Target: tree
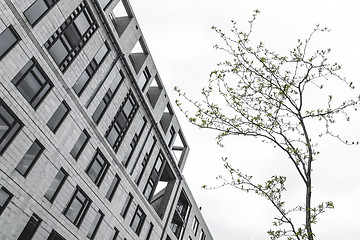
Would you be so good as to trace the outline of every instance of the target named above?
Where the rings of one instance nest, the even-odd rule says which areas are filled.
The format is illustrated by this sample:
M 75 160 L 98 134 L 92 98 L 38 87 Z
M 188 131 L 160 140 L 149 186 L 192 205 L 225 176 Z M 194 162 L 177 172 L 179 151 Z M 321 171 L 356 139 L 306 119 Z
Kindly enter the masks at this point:
M 191 123 L 201 128 L 210 129 L 217 131 L 216 141 L 221 147 L 223 138 L 230 135 L 234 135 L 259 138 L 264 142 L 272 144 L 286 154 L 304 184 L 304 203 L 291 208 L 286 208 L 282 194 L 285 190 L 286 176 L 274 176 L 263 184 L 254 183 L 251 176 L 243 173 L 239 170 L 232 167 L 228 160 L 224 158 L 224 165 L 230 174 L 230 178 L 219 176 L 222 181 L 221 186 L 229 185 L 248 192 L 253 192 L 268 199 L 278 212 L 280 216 L 274 218 L 275 230 L 268 230 L 271 239 L 278 239 L 284 237 L 288 239 L 304 239 L 313 240 L 315 235 L 312 229 L 317 220 L 318 215 L 335 206 L 331 201 L 321 203 L 316 206 L 311 202 L 312 192 L 312 164 L 318 154 L 316 142 L 324 135 L 333 136 L 345 144 L 351 145 L 359 143 L 346 141 L 332 129 L 338 119 L 350 120 L 348 113 L 359 105 L 360 96 L 340 101 L 327 92 L 337 90 L 332 87 L 336 84 L 342 85 L 349 91 L 354 89 L 353 83 L 348 81 L 339 75 L 340 65 L 336 63 L 329 63 L 328 56 L 331 49 L 317 50 L 310 54 L 308 50 L 313 38 L 319 33 L 329 31 L 327 28 L 320 28 L 318 24 L 308 37 L 303 40 L 298 40 L 296 47 L 284 57 L 273 51 L 268 50 L 262 42 L 252 46 L 251 38 L 254 22 L 259 12 L 255 10 L 247 32 L 239 31 L 236 21 L 232 21 L 232 27 L 230 36 L 214 26 L 213 28 L 223 41 L 224 46 L 215 45 L 215 49 L 221 50 L 228 54 L 230 60 L 219 63 L 219 69 L 214 71 L 210 75 L 208 86 L 202 89 L 202 101 L 194 101 L 176 86 L 174 89 L 184 101 L 190 103 L 194 110 L 191 114 L 183 106 L 181 101 L 176 100 L 177 105 Z M 290 217 L 295 212 L 304 214 L 304 222 L 298 227 Z M 325 97 L 314 103 L 309 100 L 313 92 Z M 316 124 L 316 130 L 310 127 Z M 219 96 L 222 100 L 220 104 Z

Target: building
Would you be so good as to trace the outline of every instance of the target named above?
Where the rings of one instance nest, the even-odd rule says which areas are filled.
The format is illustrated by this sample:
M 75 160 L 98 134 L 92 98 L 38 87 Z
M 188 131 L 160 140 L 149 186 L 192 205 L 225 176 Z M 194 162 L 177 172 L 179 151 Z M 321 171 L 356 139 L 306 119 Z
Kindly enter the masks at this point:
M 128 0 L 11 0 L 0 0 L 0 213 L 0 240 L 18 240 L 36 239 L 61 240 L 65 239 L 146 240 L 213 240 L 196 203 L 182 175 L 189 148 L 169 100 Z M 112 11 L 117 4 L 123 8 L 122 15 L 116 16 Z

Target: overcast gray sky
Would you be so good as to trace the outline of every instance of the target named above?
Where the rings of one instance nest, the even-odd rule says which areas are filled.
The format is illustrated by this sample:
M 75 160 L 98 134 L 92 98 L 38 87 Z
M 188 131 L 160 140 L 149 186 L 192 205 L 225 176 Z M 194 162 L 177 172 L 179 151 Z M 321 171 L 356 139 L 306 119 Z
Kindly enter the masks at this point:
M 221 41 L 210 28 L 214 25 L 223 29 L 229 28 L 231 19 L 236 20 L 240 26 L 247 30 L 247 22 L 256 8 L 261 11 L 254 29 L 256 38 L 262 41 L 271 49 L 286 54 L 296 43 L 297 39 L 306 37 L 318 23 L 333 30 L 318 39 L 318 48 L 332 47 L 332 59 L 343 65 L 342 74 L 355 83 L 359 91 L 360 85 L 358 72 L 360 51 L 359 47 L 360 33 L 360 3 L 355 0 L 311 0 L 296 1 L 290 0 L 184 0 L 180 1 L 162 0 L 129 0 L 132 6 L 163 82 L 172 101 L 177 98 L 171 88 L 178 86 L 196 99 L 202 87 L 206 86 L 209 74 L 221 59 L 222 55 L 211 47 Z M 273 216 L 276 214 L 269 203 L 259 197 L 228 188 L 208 191 L 200 188 L 203 184 L 216 185 L 215 177 L 222 172 L 221 156 L 229 157 L 231 162 L 246 173 L 256 176 L 259 182 L 275 174 L 282 174 L 288 176 L 288 197 L 293 201 L 304 198 L 303 185 L 283 154 L 269 146 L 253 139 L 234 137 L 225 141 L 225 148 L 216 147 L 214 133 L 199 129 L 189 124 L 177 111 L 185 136 L 191 148 L 184 174 L 208 224 L 214 238 L 218 240 L 259 240 L 268 239 L 266 231 L 270 229 Z M 345 146 L 329 138 L 324 138 L 319 147 L 321 153 L 314 165 L 313 195 L 314 203 L 331 200 L 335 202 L 335 209 L 331 210 L 319 217 L 319 223 L 313 228 L 318 239 L 334 240 L 339 239 L 356 240 L 360 239 L 359 203 L 360 199 L 359 175 L 360 165 L 359 156 L 360 146 L 351 147 Z M 360 138 L 359 116 L 355 116 L 349 125 L 340 124 L 339 128 L 345 135 Z

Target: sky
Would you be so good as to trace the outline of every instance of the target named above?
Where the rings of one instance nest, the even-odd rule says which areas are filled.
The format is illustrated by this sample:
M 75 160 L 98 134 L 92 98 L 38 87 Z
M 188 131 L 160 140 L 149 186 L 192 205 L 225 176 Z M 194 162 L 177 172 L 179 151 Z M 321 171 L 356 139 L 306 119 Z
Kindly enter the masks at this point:
M 214 178 L 220 174 L 225 174 L 220 157 L 227 157 L 232 164 L 244 172 L 254 176 L 254 180 L 263 181 L 275 174 L 287 176 L 287 195 L 290 203 L 304 200 L 304 186 L 285 155 L 278 150 L 255 139 L 240 137 L 232 137 L 225 140 L 225 147 L 221 148 L 215 144 L 215 133 L 207 130 L 202 130 L 188 123 L 175 106 L 174 100 L 178 98 L 172 88 L 178 86 L 194 99 L 198 99 L 202 87 L 206 86 L 210 72 L 216 68 L 216 64 L 224 59 L 224 55 L 213 49 L 213 44 L 222 43 L 210 26 L 216 26 L 225 30 L 231 27 L 230 19 L 238 22 L 239 28 L 246 30 L 253 11 L 257 9 L 261 12 L 254 26 L 254 38 L 263 41 L 268 48 L 285 54 L 294 47 L 298 38 L 307 37 L 316 24 L 330 28 L 331 32 L 320 35 L 315 42 L 314 48 L 332 48 L 331 59 L 343 65 L 341 75 L 354 82 L 360 90 L 360 83 L 358 74 L 360 50 L 359 46 L 360 28 L 360 3 L 356 0 L 311 0 L 296 1 L 290 0 L 184 0 L 180 1 L 162 0 L 129 0 L 164 85 L 171 100 L 185 136 L 190 146 L 190 153 L 183 173 L 189 185 L 215 240 L 258 240 L 269 239 L 267 232 L 271 227 L 272 218 L 277 214 L 267 201 L 258 196 L 228 187 L 215 190 L 203 190 L 202 185 L 216 186 L 221 183 Z M 360 167 L 360 146 L 346 146 L 327 136 L 319 142 L 320 155 L 313 165 L 313 204 L 331 200 L 336 207 L 319 216 L 318 222 L 313 228 L 318 239 L 334 240 L 339 239 L 356 240 L 360 239 L 360 210 L 358 206 L 360 201 L 359 173 Z M 353 115 L 349 123 L 339 123 L 337 129 L 346 136 L 360 140 L 359 113 Z M 336 91 L 340 96 L 344 96 L 344 92 Z M 312 100 L 316 102 L 316 97 L 312 95 Z

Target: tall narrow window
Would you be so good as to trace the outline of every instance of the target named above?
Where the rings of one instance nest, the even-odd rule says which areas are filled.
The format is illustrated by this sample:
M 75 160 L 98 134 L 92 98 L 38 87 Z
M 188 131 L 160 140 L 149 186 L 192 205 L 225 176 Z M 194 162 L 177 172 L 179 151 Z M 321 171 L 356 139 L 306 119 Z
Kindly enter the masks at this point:
M 150 240 L 151 235 L 153 230 L 154 225 L 155 224 L 151 223 L 150 224 L 149 230 L 147 235 L 146 240 Z
M 140 77 L 138 81 L 138 85 L 141 90 L 144 91 L 151 78 L 150 72 L 149 71 L 147 67 L 146 66 Z
M 54 230 L 53 229 L 49 236 L 47 240 L 67 240 L 63 237 L 58 233 Z
M 125 218 L 129 208 L 133 200 L 133 195 L 130 193 L 129 193 L 124 205 L 120 214 L 121 214 L 122 217 Z
M 140 129 L 139 132 L 135 133 L 135 134 L 131 142 L 130 143 L 130 148 L 126 153 L 122 162 L 123 163 L 125 167 L 127 167 L 136 148 L 141 137 L 141 136 L 143 133 L 147 123 L 147 121 L 146 117 L 143 117 L 143 124 L 142 124 Z
M 36 139 L 27 151 L 21 160 L 18 164 L 16 168 L 16 169 L 19 173 L 25 177 L 27 176 L 31 169 L 34 165 L 41 154 L 43 152 L 44 148 L 38 140 Z
M 95 218 L 91 226 L 90 227 L 89 231 L 87 235 L 88 238 L 90 239 L 94 239 L 99 228 L 104 216 L 103 212 L 100 210 L 99 210 L 95 217 Z
M 49 188 L 45 194 L 45 198 L 46 198 L 51 202 L 53 202 L 60 190 L 66 179 L 68 175 L 66 171 L 65 171 L 62 167 L 56 175 Z
M 126 133 L 131 123 L 134 118 L 136 113 L 139 106 L 135 99 L 135 98 L 132 92 L 130 91 L 127 95 L 124 101 L 115 116 L 115 117 L 105 135 L 107 140 L 114 150 L 116 153 L 118 150 L 122 140 Z
M 34 26 L 59 0 L 36 0 L 33 4 L 24 11 L 24 14 L 26 18 L 29 22 L 31 26 Z
M 83 131 L 76 142 L 70 153 L 76 160 L 78 159 L 81 153 L 85 147 L 88 142 L 90 138 L 90 136 L 86 130 L 84 129 Z
M 205 240 L 206 238 L 206 236 L 203 230 L 201 230 L 200 236 L 199 240 Z
M 71 199 L 64 211 L 64 215 L 73 223 L 78 227 L 80 227 L 80 225 L 91 203 L 91 201 L 89 197 L 77 186 L 77 187 L 74 194 Z
M 92 116 L 93 120 L 98 124 L 111 102 L 119 88 L 125 78 L 123 72 L 120 70 L 119 74 L 116 76 L 108 90 L 102 100 L 99 104 Z
M 192 230 L 193 230 L 195 237 L 197 234 L 198 229 L 199 225 L 199 222 L 196 216 L 195 215 L 194 220 L 192 226 Z
M 106 41 L 100 48 L 94 57 L 76 82 L 73 87 L 73 89 L 78 96 L 81 96 L 82 93 L 93 77 L 97 71 L 107 55 L 109 53 L 110 49 Z
M 114 196 L 118 186 L 120 182 L 120 177 L 116 174 L 114 177 L 114 178 L 105 197 L 110 201 L 112 200 L 113 196 Z
M 145 220 L 146 216 L 144 212 L 139 205 L 138 205 L 135 213 L 131 222 L 130 226 L 134 231 L 137 235 L 140 235 L 141 230 Z
M 119 231 L 115 226 L 114 229 L 113 233 L 109 239 L 110 240 L 116 240 L 119 234 Z
M 0 190 L 0 217 L 2 213 L 5 209 L 11 200 L 12 196 L 13 198 L 13 194 L 11 194 L 5 187 L 1 187 Z
M 70 65 L 81 50 L 93 34 L 98 27 L 96 22 L 87 4 L 84 0 L 49 39 L 44 45 L 47 49 L 55 62 L 63 73 Z
M 0 60 L 13 48 L 20 39 L 19 35 L 16 32 L 12 25 L 8 26 L 3 32 L 0 33 Z
M 155 135 L 149 143 L 151 146 L 149 151 L 145 153 L 144 159 L 143 160 L 141 164 L 141 168 L 138 174 L 135 179 L 135 182 L 138 186 L 140 182 L 146 168 L 153 151 L 155 147 L 157 141 Z
M 19 132 L 23 125 L 22 123 L 10 109 L 4 102 L 0 97 L 0 154 L 1 156 L 8 146 L 12 141 L 18 132 Z
M 30 218 L 23 230 L 18 238 L 18 240 L 31 240 L 40 224 L 42 220 L 43 219 L 39 218 L 36 214 L 33 214 Z
M 99 187 L 110 165 L 104 156 L 98 148 L 97 151 L 95 155 L 87 169 L 86 172 L 94 183 Z
M 39 106 L 42 101 L 46 96 L 53 86 L 52 82 L 49 79 L 45 73 L 39 65 L 35 59 L 30 59 L 26 64 L 15 77 L 12 82 L 24 97 L 35 110 Z
M 66 117 L 70 111 L 70 108 L 64 100 L 59 106 L 47 123 L 47 125 L 55 134 L 58 129 L 63 121 Z
M 160 178 L 161 169 L 163 168 L 164 164 L 164 157 L 161 151 L 160 151 L 158 155 L 154 166 L 150 176 L 146 185 L 143 191 L 144 196 L 150 201 L 154 193 L 156 185 L 158 182 Z

